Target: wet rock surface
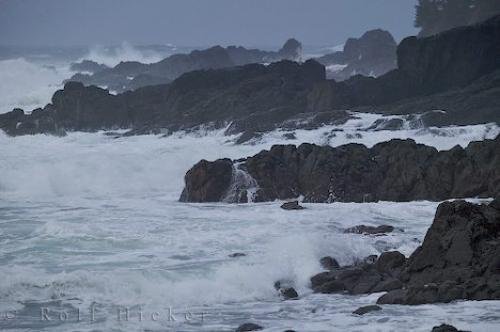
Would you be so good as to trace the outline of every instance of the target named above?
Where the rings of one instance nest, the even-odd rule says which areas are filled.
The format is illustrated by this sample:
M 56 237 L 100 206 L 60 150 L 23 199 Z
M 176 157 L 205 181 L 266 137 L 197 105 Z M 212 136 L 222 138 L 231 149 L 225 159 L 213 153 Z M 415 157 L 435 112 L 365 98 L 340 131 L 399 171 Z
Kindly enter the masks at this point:
M 225 68 L 253 63 L 263 63 L 276 62 L 282 60 L 290 60 L 295 61 L 301 58 L 302 47 L 301 43 L 294 39 L 289 39 L 278 52 L 264 51 L 256 49 L 247 49 L 243 47 L 230 46 L 226 48 L 216 46 L 201 50 L 195 50 L 187 54 L 174 54 L 156 63 L 146 64 L 135 61 L 129 61 L 121 62 L 113 68 L 100 65 L 92 61 L 85 60 L 71 65 L 72 70 L 82 72 L 89 72 L 92 74 L 76 74 L 69 80 L 81 82 L 86 85 L 107 86 L 111 91 L 122 92 L 148 86 L 169 83 L 185 73 L 197 70 L 204 70 Z
M 337 147 L 319 146 L 313 144 L 291 145 L 275 145 L 268 151 L 264 150 L 256 155 L 239 161 L 239 165 L 254 179 L 258 186 L 254 201 L 272 201 L 278 199 L 284 200 L 304 196 L 304 202 L 371 202 L 380 200 L 393 201 L 432 200 L 437 201 L 451 198 L 474 197 L 491 197 L 500 192 L 500 136 L 495 139 L 470 143 L 465 149 L 459 146 L 446 151 L 439 151 L 432 147 L 416 143 L 412 140 L 402 140 L 396 139 L 377 144 L 371 148 L 358 144 L 349 144 Z M 196 173 L 197 165 L 186 175 L 186 183 L 192 183 L 194 174 L 200 177 L 196 180 L 207 184 L 207 189 L 212 183 L 217 186 L 209 189 L 219 192 L 219 198 L 229 185 L 221 186 L 219 182 L 210 181 L 214 176 L 230 177 L 230 161 L 226 159 L 226 173 L 211 171 Z M 367 226 L 360 226 L 354 231 L 362 233 L 382 233 L 390 231 L 390 226 L 371 228 Z M 199 195 L 191 196 L 191 187 L 185 187 L 185 201 L 203 201 Z
M 396 54 L 397 44 L 392 35 L 386 30 L 376 29 L 365 32 L 360 38 L 349 38 L 344 45 L 343 50 L 328 54 L 317 59 L 319 62 L 332 69 L 328 73 L 328 77 L 335 79 L 337 81 L 345 80 L 354 75 L 372 76 L 376 77 L 396 68 L 397 64 Z
M 320 259 L 320 263 L 322 267 L 328 270 L 331 270 L 339 268 L 340 266 L 336 259 L 333 258 L 329 256 L 325 256 Z
M 234 331 L 239 332 L 243 332 L 256 331 L 263 330 L 263 327 L 257 324 L 253 323 L 246 323 L 241 325 Z
M 406 304 L 413 305 L 429 303 L 446 303 L 455 300 L 500 300 L 500 204 L 498 198 L 487 204 L 475 204 L 459 200 L 441 203 L 438 208 L 432 225 L 429 229 L 422 244 L 408 259 L 398 251 L 383 252 L 373 263 L 363 262 L 349 266 L 340 267 L 327 272 L 321 272 L 311 278 L 311 287 L 315 292 L 328 294 L 333 293 L 361 294 L 381 292 L 388 292 L 378 299 L 377 304 Z
M 406 286 L 404 291 L 397 294 L 389 293 L 379 299 L 379 303 L 392 303 L 415 304 L 443 302 L 448 302 L 459 299 L 476 300 L 489 300 L 500 299 L 500 211 L 497 206 L 498 198 L 493 203 L 478 205 L 463 201 L 445 202 L 439 205 L 434 221 L 427 233 L 423 243 L 410 257 L 402 275 Z
M 78 74 L 73 80 L 90 84 L 105 85 L 114 91 L 123 91 L 132 86 L 135 90 L 114 95 L 103 89 L 74 82 L 67 83 L 64 89 L 56 92 L 51 103 L 34 114 L 19 115 L 16 111 L 0 115 L 0 126 L 8 135 L 45 134 L 59 134 L 65 131 L 89 131 L 123 129 L 131 129 L 130 134 L 166 133 L 203 126 L 221 128 L 233 123 L 227 134 L 242 133 L 247 137 L 243 142 L 283 125 L 300 113 L 319 118 L 305 123 L 306 127 L 326 122 L 345 121 L 341 111 L 346 109 L 391 114 L 404 114 L 443 110 L 443 115 L 425 117 L 426 126 L 440 126 L 452 124 L 474 124 L 500 121 L 497 105 L 500 97 L 500 46 L 500 15 L 483 23 L 453 30 L 428 38 L 406 38 L 397 48 L 398 68 L 376 78 L 356 75 L 343 82 L 327 80 L 324 66 L 313 60 L 300 64 L 286 60 L 266 66 L 257 64 L 238 65 L 259 56 L 257 52 L 237 48 L 225 49 L 219 46 L 185 55 L 176 55 L 149 66 L 136 62 L 123 62 L 113 68 L 100 70 L 93 75 Z M 293 58 L 299 53 L 297 42 L 291 41 L 281 51 L 273 53 L 279 58 Z M 395 120 L 376 125 L 372 130 L 398 128 L 400 121 Z M 113 86 L 104 83 L 110 77 L 116 78 Z M 169 74 L 157 76 L 162 70 Z
M 372 226 L 362 225 L 356 225 L 358 226 L 351 227 L 344 230 L 344 233 L 365 234 L 380 234 L 391 233 L 394 229 L 394 227 L 389 225 Z
M 441 325 L 433 327 L 433 328 L 431 332 L 467 332 L 465 331 L 459 330 L 453 326 L 451 325 L 445 324 L 441 324 Z
M 341 293 L 345 292 L 349 294 L 363 294 L 391 290 L 401 288 L 403 285 L 399 278 L 406 259 L 403 255 L 398 252 L 389 252 L 381 255 L 374 263 L 365 261 L 351 266 L 340 267 L 331 271 L 319 273 L 311 278 L 311 286 L 314 291 L 320 293 Z
M 376 305 L 367 305 L 369 306 L 364 306 L 357 309 L 352 313 L 358 315 L 363 315 L 371 312 L 383 310 L 382 309 L 380 306 Z
M 298 201 L 292 201 L 290 202 L 286 202 L 281 205 L 280 208 L 286 210 L 301 210 L 305 208 L 301 205 L 300 206 Z

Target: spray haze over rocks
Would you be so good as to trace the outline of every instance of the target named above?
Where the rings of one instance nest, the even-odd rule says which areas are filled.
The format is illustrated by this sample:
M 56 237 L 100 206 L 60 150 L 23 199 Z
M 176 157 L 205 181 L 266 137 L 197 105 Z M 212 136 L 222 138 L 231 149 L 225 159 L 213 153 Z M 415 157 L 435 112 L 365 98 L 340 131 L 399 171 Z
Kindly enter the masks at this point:
M 313 59 L 300 64 L 285 60 L 267 65 L 254 64 L 220 69 L 203 70 L 186 73 L 170 84 L 143 87 L 134 91 L 114 95 L 100 88 L 69 82 L 64 90 L 55 93 L 52 102 L 34 116 L 26 116 L 18 112 L 0 117 L 1 126 L 11 135 L 46 133 L 58 133 L 62 130 L 81 130 L 88 131 L 105 129 L 132 128 L 131 133 L 146 133 L 187 129 L 202 125 L 220 128 L 234 122 L 228 133 L 243 132 L 248 139 L 281 126 L 283 122 L 301 113 L 333 112 L 329 123 L 338 119 L 339 111 L 349 109 L 390 113 L 414 112 L 417 107 L 419 112 L 445 110 L 441 113 L 429 113 L 425 120 L 427 125 L 459 125 L 498 122 L 497 102 L 499 94 L 498 79 L 500 52 L 500 17 L 495 17 L 479 25 L 455 29 L 436 36 L 422 39 L 410 37 L 402 41 L 398 48 L 398 68 L 377 78 L 370 78 L 358 75 L 342 82 L 326 79 L 325 68 Z M 221 46 L 204 51 L 212 54 L 208 58 L 218 62 L 230 57 Z M 143 65 L 138 63 L 123 63 L 113 69 L 127 72 Z M 293 56 L 299 44 L 291 41 Z M 180 57 L 197 57 L 200 51 Z M 289 55 L 288 47 L 280 51 Z M 405 107 L 410 102 L 414 108 Z M 167 65 L 172 57 L 165 60 Z

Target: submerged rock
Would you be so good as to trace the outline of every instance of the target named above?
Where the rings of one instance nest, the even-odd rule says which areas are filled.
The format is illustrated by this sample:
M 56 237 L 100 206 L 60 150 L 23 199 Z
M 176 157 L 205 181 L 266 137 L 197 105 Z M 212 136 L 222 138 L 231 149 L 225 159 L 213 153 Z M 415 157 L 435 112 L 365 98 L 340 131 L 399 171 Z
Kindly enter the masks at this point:
M 284 300 L 297 299 L 298 299 L 299 296 L 296 290 L 292 287 L 283 287 L 285 288 L 280 288 L 279 292 L 281 296 Z
M 383 234 L 392 232 L 394 229 L 394 227 L 389 225 L 372 226 L 362 225 L 359 225 L 345 229 L 344 233 L 365 234 Z
M 304 209 L 304 207 L 300 205 L 298 201 L 290 201 L 292 202 L 287 202 L 283 203 L 280 207 L 285 210 L 300 210 Z
M 431 332 L 467 332 L 459 330 L 453 326 L 451 325 L 445 324 L 441 324 L 443 325 L 433 327 L 433 328 Z
M 256 331 L 263 330 L 263 327 L 257 324 L 253 323 L 246 323 L 241 325 L 234 331 L 239 332 L 243 332 Z
M 235 258 L 248 256 L 244 253 L 236 252 L 238 253 L 233 253 L 227 256 L 231 257 L 229 258 Z
M 380 306 L 376 305 L 367 305 L 369 306 L 364 306 L 357 309 L 352 313 L 358 315 L 363 315 L 368 313 L 370 312 L 383 310 L 382 309 Z

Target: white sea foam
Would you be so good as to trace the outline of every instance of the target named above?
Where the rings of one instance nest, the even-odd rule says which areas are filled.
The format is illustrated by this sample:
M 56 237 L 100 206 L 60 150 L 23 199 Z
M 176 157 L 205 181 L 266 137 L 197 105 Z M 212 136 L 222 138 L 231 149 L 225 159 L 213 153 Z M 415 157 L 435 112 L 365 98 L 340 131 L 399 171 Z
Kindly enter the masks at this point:
M 107 47 L 100 45 L 96 45 L 90 48 L 89 52 L 80 59 L 83 60 L 90 60 L 112 67 L 123 61 L 137 61 L 143 63 L 152 63 L 157 62 L 165 58 L 165 55 L 150 49 L 139 49 L 124 40 L 119 47 Z
M 243 322 L 254 319 L 274 332 L 293 327 L 301 331 L 361 330 L 365 331 L 396 330 L 404 325 L 423 331 L 443 321 L 474 330 L 494 331 L 499 301 L 413 307 L 386 306 L 382 312 L 361 318 L 350 315 L 356 307 L 374 302 L 376 296 L 325 296 L 311 294 L 308 282 L 310 276 L 321 270 L 318 261 L 321 256 L 332 255 L 342 264 L 349 264 L 362 257 L 392 248 L 408 255 L 418 246 L 432 220 L 437 203 L 429 202 L 356 204 L 352 203 L 306 204 L 307 210 L 291 212 L 279 209 L 279 202 L 242 204 L 188 204 L 176 202 L 183 187 L 183 175 L 190 166 L 202 158 L 211 160 L 222 157 L 237 158 L 253 154 L 278 142 L 297 143 L 304 141 L 336 145 L 355 140 L 370 145 L 391 137 L 410 137 L 431 142 L 441 149 L 460 143 L 465 146 L 470 140 L 494 134 L 494 126 L 473 126 L 443 129 L 450 135 L 437 136 L 415 130 L 364 132 L 361 138 L 351 135 L 368 126 L 380 116 L 359 114 L 357 118 L 347 123 L 341 136 L 325 140 L 325 133 L 335 128 L 323 128 L 312 131 L 296 131 L 297 139 L 292 141 L 283 140 L 279 131 L 268 134 L 253 145 L 236 145 L 220 131 L 173 135 L 165 138 L 150 135 L 115 139 L 100 133 L 73 133 L 61 138 L 41 135 L 10 138 L 0 133 L 0 243 L 3 253 L 0 257 L 0 309 L 25 311 L 27 302 L 40 306 L 54 300 L 84 309 L 96 302 L 109 316 L 96 325 L 67 323 L 54 326 L 36 325 L 31 329 L 52 331 L 104 329 L 166 329 L 171 323 L 147 321 L 116 325 L 115 306 L 141 307 L 145 312 L 157 311 L 164 312 L 170 307 L 207 313 L 206 321 L 200 325 L 177 322 L 177 327 L 187 331 L 231 330 Z M 404 230 L 382 238 L 343 234 L 342 229 L 357 224 L 389 224 Z M 272 285 L 279 279 L 291 280 L 301 296 L 299 301 L 282 302 Z M 247 253 L 246 257 L 228 258 L 234 252 Z M 420 320 L 414 318 L 417 309 Z
M 17 107 L 22 108 L 29 112 L 35 108 L 45 106 L 50 100 L 54 92 L 61 87 L 64 79 L 69 78 L 70 73 L 66 65 L 62 65 L 42 64 L 30 62 L 22 58 L 3 60 L 0 61 L 0 72 L 2 76 L 0 83 L 0 113 L 8 112 Z
M 279 209 L 280 202 L 241 204 L 185 204 L 177 202 L 186 170 L 201 159 L 239 158 L 254 154 L 275 144 L 298 144 L 305 142 L 334 146 L 354 142 L 370 146 L 391 138 L 411 138 L 442 150 L 498 135 L 500 131 L 494 124 L 443 128 L 421 128 L 406 121 L 403 130 L 366 131 L 381 115 L 357 113 L 355 118 L 340 126 L 327 126 L 314 130 L 295 130 L 295 140 L 284 139 L 285 131 L 276 130 L 244 145 L 234 145 L 235 136 L 227 137 L 220 131 L 203 131 L 188 134 L 180 133 L 164 138 L 150 135 L 114 139 L 101 133 L 73 133 L 61 138 L 42 135 L 11 138 L 0 132 L 0 313 L 16 310 L 25 317 L 15 323 L 5 322 L 0 315 L 0 328 L 21 331 L 162 330 L 176 328 L 186 331 L 229 331 L 247 320 L 259 322 L 272 332 L 293 328 L 302 331 L 370 331 L 411 329 L 417 331 L 429 331 L 432 326 L 447 322 L 468 330 L 497 331 L 500 306 L 498 301 L 470 302 L 412 307 L 384 306 L 384 311 L 357 318 L 350 313 L 359 306 L 373 303 L 377 296 L 312 295 L 308 284 L 309 276 L 320 271 L 319 258 L 331 254 L 342 264 L 349 264 L 362 257 L 389 249 L 399 250 L 408 255 L 418 246 L 432 220 L 437 202 L 346 204 L 306 204 L 307 210 L 290 212 Z M 69 77 L 66 65 L 49 68 L 20 59 L 0 61 L 0 112 L 8 111 L 15 106 L 23 106 L 28 110 L 46 104 L 63 79 Z M 94 324 L 68 322 L 49 325 L 39 322 L 27 326 L 25 321 L 36 320 L 40 306 L 49 305 L 53 301 L 86 309 L 94 302 L 110 315 Z M 139 306 L 148 312 L 155 311 L 165 312 L 170 305 L 177 309 L 208 313 L 203 324 L 146 320 L 117 323 L 115 306 Z M 366 237 L 342 233 L 342 229 L 358 224 L 389 224 L 405 230 L 385 237 Z M 96 51 L 90 58 L 113 65 L 121 60 L 156 61 L 154 57 L 146 58 L 125 46 L 123 55 L 110 56 Z M 272 284 L 279 279 L 291 280 L 301 296 L 301 300 L 281 302 Z M 252 189 L 253 181 L 243 176 L 236 189 Z M 247 253 L 246 257 L 228 258 L 234 252 Z

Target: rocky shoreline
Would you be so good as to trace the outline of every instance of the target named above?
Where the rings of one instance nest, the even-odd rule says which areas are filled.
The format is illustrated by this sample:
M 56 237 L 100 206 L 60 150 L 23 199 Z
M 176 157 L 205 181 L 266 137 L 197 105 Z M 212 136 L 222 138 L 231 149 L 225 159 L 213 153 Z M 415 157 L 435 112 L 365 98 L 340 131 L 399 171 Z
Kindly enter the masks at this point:
M 358 144 L 349 144 L 337 147 L 319 146 L 313 144 L 291 145 L 275 145 L 268 151 L 262 151 L 254 156 L 239 160 L 221 159 L 211 162 L 203 160 L 192 167 L 185 175 L 185 188 L 180 198 L 183 202 L 216 202 L 220 201 L 237 203 L 281 200 L 303 197 L 304 202 L 358 202 L 426 200 L 439 201 L 451 198 L 484 197 L 494 197 L 500 193 L 500 135 L 496 139 L 472 142 L 465 148 L 458 146 L 446 151 L 439 151 L 434 148 L 408 140 L 395 139 L 377 144 L 371 148 Z M 239 172 L 248 175 L 236 177 Z
M 423 242 L 408 258 L 397 251 L 384 252 L 379 256 L 370 256 L 350 266 L 340 266 L 334 258 L 328 256 L 320 260 L 322 267 L 326 270 L 311 277 L 310 284 L 315 293 L 356 295 L 386 292 L 379 297 L 375 304 L 363 306 L 354 311 L 353 315 L 360 316 L 387 309 L 386 305 L 396 304 L 403 305 L 415 305 L 437 303 L 447 303 L 458 300 L 500 300 L 500 197 L 490 202 L 485 204 L 475 204 L 460 200 L 441 203 L 438 207 L 432 225 L 428 230 Z M 279 280 L 276 287 L 282 295 L 284 291 L 293 296 L 282 298 L 286 300 L 295 299 L 299 296 L 290 285 L 281 289 Z M 254 331 L 264 329 L 259 324 L 247 323 L 240 326 L 236 331 Z M 431 331 L 458 331 L 454 326 L 443 324 L 435 327 Z
M 115 95 L 104 89 L 75 82 L 68 82 L 63 89 L 55 92 L 51 103 L 28 114 L 19 108 L 0 116 L 0 128 L 9 135 L 45 134 L 62 135 L 68 131 L 87 131 L 129 129 L 129 134 L 167 133 L 201 127 L 224 128 L 231 124 L 227 131 L 228 135 L 241 134 L 240 143 L 264 133 L 293 124 L 290 128 L 300 128 L 301 119 L 320 118 L 320 124 L 339 123 L 347 121 L 346 110 L 373 112 L 388 114 L 424 114 L 420 121 L 427 126 L 461 125 L 500 122 L 498 103 L 500 96 L 500 15 L 481 24 L 454 29 L 428 38 L 407 37 L 397 47 L 398 68 L 376 78 L 357 75 L 340 82 L 326 79 L 326 67 L 314 60 L 298 63 L 286 60 L 265 65 L 255 64 L 192 71 L 183 74 L 170 83 L 147 86 Z M 123 63 L 121 67 L 134 67 L 133 63 Z
M 335 267 L 327 272 L 323 272 L 311 278 L 311 286 L 315 292 L 331 294 L 336 293 L 359 294 L 387 292 L 378 299 L 377 304 L 404 304 L 413 305 L 431 303 L 445 303 L 457 300 L 500 300 L 500 254 L 498 245 L 500 240 L 500 198 L 487 204 L 475 204 L 460 200 L 442 203 L 438 206 L 434 220 L 426 235 L 422 245 L 407 258 L 397 251 L 385 252 L 375 259 L 367 260 L 353 266 Z

